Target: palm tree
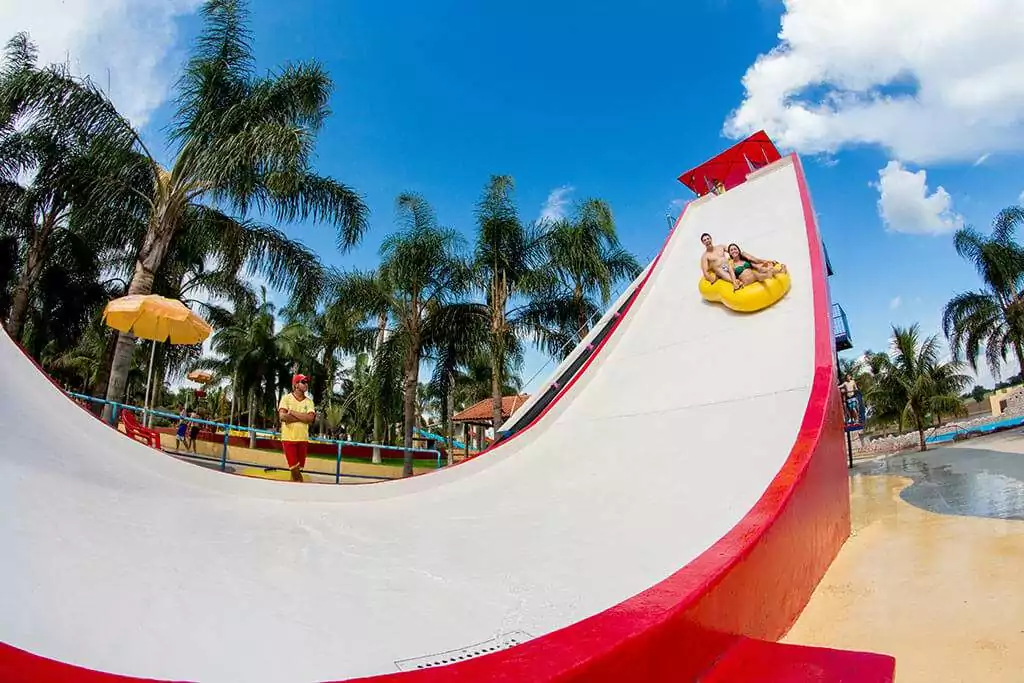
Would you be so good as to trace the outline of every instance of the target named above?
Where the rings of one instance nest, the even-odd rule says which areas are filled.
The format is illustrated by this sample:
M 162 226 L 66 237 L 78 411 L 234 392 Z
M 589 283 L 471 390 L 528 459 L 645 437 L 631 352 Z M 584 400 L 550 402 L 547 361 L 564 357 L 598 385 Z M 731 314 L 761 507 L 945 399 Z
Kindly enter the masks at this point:
M 272 286 L 298 289 L 300 298 L 309 297 L 320 288 L 321 271 L 313 255 L 271 227 L 241 217 L 253 211 L 272 214 L 277 221 L 323 220 L 336 226 L 338 248 L 346 249 L 358 242 L 365 230 L 367 209 L 358 195 L 344 184 L 313 172 L 311 164 L 316 136 L 327 117 L 332 83 L 322 67 L 314 62 L 287 65 L 276 74 L 257 76 L 245 0 L 206 0 L 202 10 L 204 24 L 192 56 L 178 82 L 177 111 L 170 127 L 176 157 L 166 168 L 160 165 L 134 130 L 96 88 L 89 88 L 86 96 L 57 90 L 47 83 L 35 83 L 35 100 L 60 113 L 56 120 L 120 134 L 121 147 L 111 145 L 107 151 L 123 160 L 123 168 L 145 168 L 152 188 L 140 197 L 147 209 L 145 234 L 138 247 L 128 294 L 148 294 L 170 248 L 189 226 L 219 235 L 223 259 L 231 263 L 247 262 L 266 277 Z M 108 397 L 115 400 L 122 393 L 134 343 L 132 335 L 121 334 L 112 366 Z M 109 191 L 124 185 L 120 177 L 103 176 L 95 183 Z M 237 215 L 227 213 L 214 206 L 232 209 Z
M 212 369 L 223 376 L 232 378 L 231 385 L 232 399 L 231 416 L 233 420 L 238 399 L 245 398 L 247 402 L 247 422 L 250 429 L 250 444 L 255 446 L 255 430 L 262 421 L 264 426 L 274 424 L 277 401 L 285 388 L 289 386 L 294 363 L 300 357 L 305 346 L 307 332 L 301 323 L 289 323 L 277 330 L 274 306 L 268 301 L 264 289 L 261 301 L 254 306 L 247 298 L 236 302 L 234 312 L 220 314 L 218 328 L 211 339 L 211 349 L 221 357 L 201 359 L 194 366 Z
M 347 393 L 345 371 L 342 365 L 342 354 L 359 352 L 365 339 L 360 330 L 361 316 L 354 311 L 335 308 L 329 311 L 297 311 L 288 306 L 283 312 L 292 322 L 301 323 L 306 330 L 305 345 L 299 352 L 298 367 L 311 378 L 310 391 L 327 410 L 336 400 L 336 388 L 340 383 L 342 395 Z
M 396 210 L 403 229 L 385 238 L 380 249 L 382 262 L 376 274 L 352 272 L 340 278 L 333 293 L 335 311 L 362 311 L 374 322 L 382 311 L 392 326 L 376 355 L 386 358 L 401 356 L 403 384 L 403 446 L 405 450 L 403 476 L 412 476 L 412 444 L 416 413 L 420 366 L 425 350 L 437 338 L 453 330 L 452 313 L 460 298 L 469 288 L 471 271 L 462 257 L 462 238 L 456 231 L 439 227 L 428 203 L 416 194 L 403 194 L 396 200 Z M 368 328 L 364 337 L 367 341 L 376 333 L 376 328 Z
M 926 451 L 924 431 L 930 414 L 963 414 L 964 408 L 960 395 L 971 382 L 971 378 L 961 373 L 962 363 L 957 361 L 941 362 L 939 341 L 936 334 L 920 341 L 919 326 L 915 324 L 909 328 L 892 327 L 891 354 L 876 358 L 880 365 L 880 371 L 870 392 L 873 405 L 879 412 L 877 419 L 897 421 L 901 428 L 909 422 L 919 434 L 920 451 Z
M 109 242 L 113 226 L 133 223 L 136 218 L 126 213 L 112 213 L 124 208 L 125 192 L 119 198 L 116 191 L 107 195 L 105 203 L 98 203 L 89 191 L 89 179 L 104 172 L 103 166 L 111 160 L 103 152 L 109 143 L 88 130 L 55 125 L 48 110 L 35 102 L 20 88 L 25 81 L 45 79 L 55 88 L 64 88 L 69 92 L 82 90 L 82 85 L 59 70 L 42 71 L 37 67 L 35 47 L 22 32 L 16 35 L 7 45 L 3 68 L 0 72 L 0 231 L 17 239 L 24 255 L 13 289 L 7 325 L 7 332 L 17 340 L 21 339 L 33 290 L 43 273 L 59 232 L 72 229 L 81 234 L 90 233 L 100 243 Z
M 994 376 L 998 376 L 1011 348 L 1020 366 L 1024 370 L 1024 302 L 1021 297 L 1024 286 L 1024 249 L 1015 240 L 1015 231 L 1024 221 L 1024 208 L 1016 206 L 1002 210 L 995 219 L 991 235 L 986 236 L 969 226 L 959 229 L 954 236 L 954 245 L 958 254 L 974 265 L 984 285 L 983 289 L 959 294 L 948 302 L 943 313 L 943 331 L 950 343 L 955 359 L 965 358 L 976 373 L 979 355 L 984 344 L 986 361 Z
M 502 424 L 502 390 L 506 367 L 520 368 L 523 356 L 522 340 L 529 336 L 540 341 L 553 320 L 564 319 L 558 312 L 568 308 L 565 296 L 560 296 L 558 276 L 548 266 L 543 226 L 524 226 L 512 201 L 513 179 L 508 176 L 492 176 L 477 207 L 478 228 L 474 264 L 478 285 L 485 295 L 482 314 L 486 321 L 491 364 L 492 425 L 496 433 Z
M 398 353 L 387 355 L 386 351 L 396 351 L 398 347 L 381 347 L 373 356 L 365 352 L 358 353 L 349 374 L 349 381 L 345 382 L 341 405 L 344 419 L 351 438 L 356 441 L 384 443 L 386 434 L 384 426 L 400 419 L 403 409 L 402 395 L 401 358 L 393 358 Z M 373 462 L 379 464 L 381 460 L 380 448 L 374 448 Z
M 609 306 L 614 285 L 623 280 L 634 280 L 642 269 L 636 259 L 619 243 L 612 211 L 604 200 L 590 199 L 578 205 L 572 217 L 556 221 L 547 227 L 545 238 L 548 257 L 567 295 L 562 298 L 568 305 L 558 308 L 560 318 L 545 343 L 551 355 L 562 358 L 587 335 L 592 320 Z
M 879 415 L 891 415 L 892 411 L 881 405 L 884 396 L 873 391 L 877 378 L 881 376 L 883 367 L 890 361 L 887 354 L 883 352 L 875 352 L 869 349 L 856 359 L 840 358 L 838 362 L 838 376 L 841 382 L 847 375 L 852 376 L 861 394 L 861 398 L 864 404 L 867 424 L 875 426 L 889 422 L 888 418 L 878 419 Z

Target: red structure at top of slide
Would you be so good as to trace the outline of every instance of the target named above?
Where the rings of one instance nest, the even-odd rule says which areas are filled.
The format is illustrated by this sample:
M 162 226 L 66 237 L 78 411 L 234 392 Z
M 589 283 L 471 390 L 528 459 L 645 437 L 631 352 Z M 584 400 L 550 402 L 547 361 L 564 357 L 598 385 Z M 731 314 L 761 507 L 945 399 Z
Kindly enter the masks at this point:
M 698 166 L 682 174 L 678 179 L 699 196 L 729 190 L 746 181 L 748 175 L 779 160 L 781 156 L 774 144 L 764 131 L 760 131 Z

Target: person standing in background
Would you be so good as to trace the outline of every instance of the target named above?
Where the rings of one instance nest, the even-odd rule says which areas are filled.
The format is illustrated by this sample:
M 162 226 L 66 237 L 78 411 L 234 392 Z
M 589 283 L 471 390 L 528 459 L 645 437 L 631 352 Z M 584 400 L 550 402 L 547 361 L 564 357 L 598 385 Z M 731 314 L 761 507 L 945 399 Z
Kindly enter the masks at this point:
M 191 450 L 194 454 L 197 454 L 196 445 L 198 436 L 201 430 L 201 426 L 195 421 L 200 418 L 199 413 L 195 410 L 193 410 L 190 415 L 190 422 L 191 424 L 189 432 L 189 442 L 187 448 Z
M 311 398 L 307 395 L 309 378 L 301 374 L 295 374 L 292 379 L 293 391 L 281 397 L 278 410 L 281 423 L 281 437 L 282 447 L 291 475 L 292 482 L 303 482 L 301 471 L 305 466 L 308 447 L 309 425 L 315 420 L 315 407 Z

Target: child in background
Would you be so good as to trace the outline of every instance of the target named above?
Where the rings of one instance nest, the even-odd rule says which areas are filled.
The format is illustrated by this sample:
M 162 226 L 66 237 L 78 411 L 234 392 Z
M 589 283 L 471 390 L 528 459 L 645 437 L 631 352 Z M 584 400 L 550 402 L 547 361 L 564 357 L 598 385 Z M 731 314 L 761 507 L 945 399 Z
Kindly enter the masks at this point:
M 186 451 L 189 447 L 187 432 L 188 427 L 185 408 L 183 406 L 180 411 L 178 423 L 175 436 L 175 450 L 180 450 L 180 444 L 184 443 Z

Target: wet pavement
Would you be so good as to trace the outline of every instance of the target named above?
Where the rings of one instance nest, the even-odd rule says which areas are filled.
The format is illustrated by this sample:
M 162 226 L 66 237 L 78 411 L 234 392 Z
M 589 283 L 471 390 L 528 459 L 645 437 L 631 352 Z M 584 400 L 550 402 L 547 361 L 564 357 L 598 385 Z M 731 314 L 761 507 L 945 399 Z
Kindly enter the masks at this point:
M 987 439 L 977 447 L 970 442 L 946 447 L 937 447 L 923 453 L 904 453 L 884 459 L 857 464 L 852 471 L 855 475 L 892 475 L 912 478 L 914 483 L 900 492 L 901 498 L 912 505 L 936 513 L 1024 521 L 1024 454 L 995 450 L 984 446 L 992 442 Z M 996 438 L 1009 446 L 1018 445 L 1024 452 L 1024 434 L 1005 434 Z
M 852 533 L 787 637 L 785 642 L 891 654 L 896 658 L 898 683 L 978 682 L 1021 683 L 1024 679 L 1024 585 L 1020 578 L 1024 560 L 1024 435 L 1006 432 L 920 453 L 908 453 L 856 465 L 850 478 Z

